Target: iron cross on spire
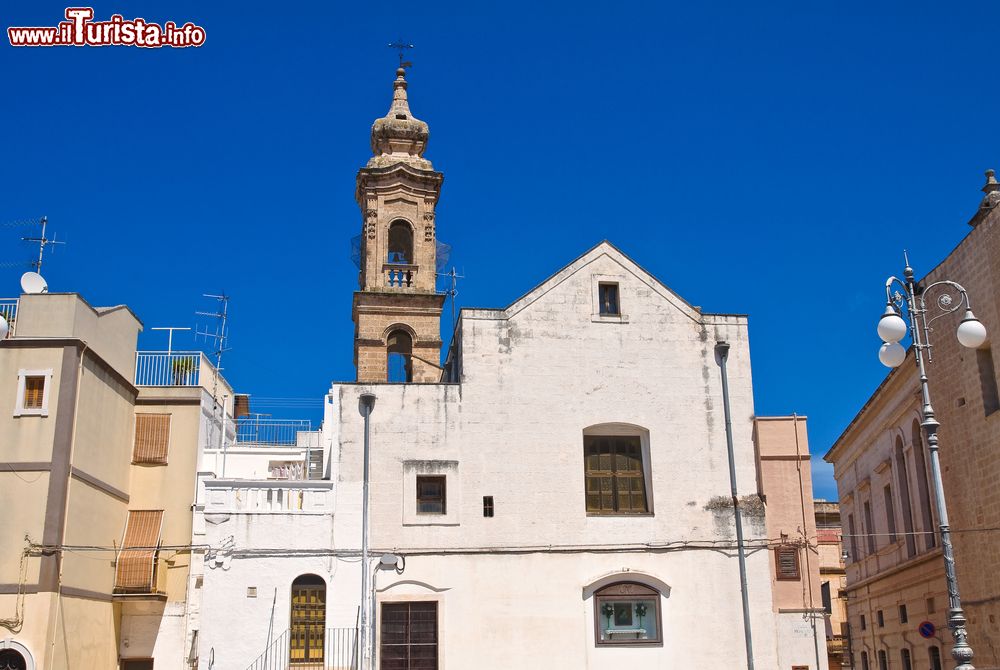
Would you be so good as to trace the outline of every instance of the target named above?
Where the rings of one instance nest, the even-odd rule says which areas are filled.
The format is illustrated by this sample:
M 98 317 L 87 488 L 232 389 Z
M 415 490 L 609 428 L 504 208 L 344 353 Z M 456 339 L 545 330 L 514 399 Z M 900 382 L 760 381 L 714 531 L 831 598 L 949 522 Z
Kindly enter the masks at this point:
M 388 45 L 390 48 L 397 49 L 399 53 L 399 67 L 404 68 L 412 67 L 412 62 L 408 61 L 404 61 L 404 56 L 405 50 L 414 48 L 414 45 L 405 42 L 400 38 Z

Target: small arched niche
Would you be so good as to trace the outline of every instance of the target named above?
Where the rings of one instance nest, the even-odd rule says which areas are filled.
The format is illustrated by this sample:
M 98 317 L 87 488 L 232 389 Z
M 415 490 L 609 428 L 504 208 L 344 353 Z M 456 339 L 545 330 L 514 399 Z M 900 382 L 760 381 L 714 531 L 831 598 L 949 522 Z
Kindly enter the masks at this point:
M 616 581 L 593 591 L 593 606 L 595 630 L 595 645 L 603 646 L 662 645 L 661 615 L 661 592 L 649 584 L 632 581 Z

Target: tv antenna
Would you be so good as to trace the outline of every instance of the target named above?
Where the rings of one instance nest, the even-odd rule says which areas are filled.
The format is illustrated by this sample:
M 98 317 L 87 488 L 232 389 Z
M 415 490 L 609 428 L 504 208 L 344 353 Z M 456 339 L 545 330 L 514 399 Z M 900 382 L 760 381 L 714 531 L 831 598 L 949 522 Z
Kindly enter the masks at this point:
M 22 240 L 28 242 L 37 242 L 39 245 L 39 251 L 38 260 L 31 262 L 31 266 L 35 269 L 35 272 L 40 274 L 45 250 L 46 246 L 51 245 L 62 245 L 66 242 L 57 241 L 54 234 L 52 239 L 47 238 L 46 234 L 47 220 L 47 216 L 42 216 L 39 221 L 41 228 L 41 233 L 39 237 L 22 237 Z
M 215 424 L 219 426 L 219 447 L 223 452 L 222 477 L 225 477 L 226 457 L 228 444 L 225 439 L 225 414 L 224 407 L 220 407 L 218 396 L 218 389 L 220 376 L 223 369 L 222 364 L 223 354 L 228 350 L 228 304 L 230 297 L 224 292 L 220 294 L 203 294 L 203 297 L 216 300 L 218 304 L 217 312 L 196 311 L 196 315 L 209 317 L 217 320 L 213 332 L 206 328 L 196 330 L 196 336 L 201 336 L 213 342 L 216 372 L 213 376 L 213 420 L 217 410 L 221 415 Z
M 451 297 L 451 305 L 453 332 L 456 325 L 456 312 L 455 297 L 458 293 L 457 288 L 457 280 L 460 279 L 465 278 L 464 275 L 458 275 L 454 266 L 449 272 L 445 273 L 437 272 L 435 276 L 446 277 L 450 278 L 450 288 L 443 292 Z
M 400 37 L 397 40 L 388 44 L 388 47 L 399 51 L 399 68 L 409 68 L 413 65 L 411 61 L 404 60 L 404 55 L 406 50 L 414 48 L 414 45 L 404 42 Z
M 149 330 L 164 331 L 168 331 L 168 344 L 167 351 L 168 357 L 172 352 L 172 340 L 174 331 L 189 331 L 192 329 L 188 327 L 153 327 Z

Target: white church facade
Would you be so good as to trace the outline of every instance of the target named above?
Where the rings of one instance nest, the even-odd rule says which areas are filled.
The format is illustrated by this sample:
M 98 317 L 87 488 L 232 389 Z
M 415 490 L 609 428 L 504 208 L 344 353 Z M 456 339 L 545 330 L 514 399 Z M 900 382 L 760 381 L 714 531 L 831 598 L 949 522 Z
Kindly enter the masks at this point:
M 357 199 L 362 212 L 359 288 L 354 297 L 356 381 L 331 385 L 318 446 L 324 455 L 324 478 L 295 482 L 202 478 L 195 517 L 196 541 L 208 546 L 192 620 L 196 620 L 198 667 L 219 670 L 298 667 L 409 670 L 747 667 L 718 342 L 726 342 L 734 463 L 746 539 L 746 587 L 756 668 L 826 670 L 826 653 L 776 605 L 773 588 L 777 567 L 760 497 L 747 317 L 707 313 L 689 304 L 608 242 L 601 242 L 512 304 L 502 309 L 461 309 L 449 350 L 441 356 L 440 318 L 444 297 L 435 290 L 436 223 L 434 211 L 444 177 L 423 157 L 429 130 L 409 110 L 404 70 L 398 70 L 391 110 L 372 127 L 373 158 L 358 174 Z M 365 402 L 370 402 L 367 563 L 363 562 Z M 819 612 L 805 607 L 797 616 L 816 619 Z M 362 604 L 363 580 L 372 599 Z

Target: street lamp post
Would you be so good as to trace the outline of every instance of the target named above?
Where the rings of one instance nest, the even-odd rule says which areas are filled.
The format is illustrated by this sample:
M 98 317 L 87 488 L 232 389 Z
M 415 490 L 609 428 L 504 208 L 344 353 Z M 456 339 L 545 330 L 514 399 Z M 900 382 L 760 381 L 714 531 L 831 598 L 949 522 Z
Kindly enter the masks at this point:
M 359 665 L 364 670 L 370 667 L 371 659 L 368 652 L 369 622 L 374 613 L 369 614 L 369 558 L 368 535 L 369 525 L 370 443 L 370 418 L 376 402 L 376 396 L 368 391 L 360 395 L 359 402 L 359 411 L 364 418 L 362 516 L 362 548 L 361 552 L 362 566 L 362 590 L 359 633 Z
M 932 362 L 932 346 L 930 342 L 931 322 L 965 307 L 965 314 L 957 329 L 957 338 L 962 346 L 975 349 L 986 343 L 987 335 L 984 325 L 973 315 L 967 290 L 955 281 L 941 280 L 922 288 L 915 283 L 914 272 L 904 253 L 905 264 L 903 280 L 891 275 L 885 285 L 887 305 L 878 325 L 878 333 L 884 343 L 879 352 L 880 361 L 888 367 L 896 368 L 905 361 L 906 350 L 898 343 L 910 331 L 919 377 L 922 399 L 922 427 L 925 433 L 929 452 L 935 500 L 938 509 L 940 534 L 949 602 L 949 624 L 954 642 L 951 654 L 957 664 L 956 670 L 974 670 L 971 660 L 974 654 L 967 638 L 966 619 L 962 609 L 956 573 L 951 534 L 943 489 L 939 457 L 938 432 L 940 424 L 935 418 L 930 398 L 924 352 L 928 362 Z M 928 318 L 927 297 L 935 294 L 937 298 L 931 302 L 938 313 Z M 905 308 L 909 325 L 899 314 Z M 898 288 L 895 293 L 891 292 L 895 284 Z

